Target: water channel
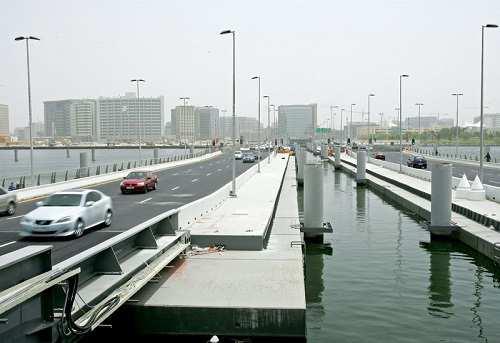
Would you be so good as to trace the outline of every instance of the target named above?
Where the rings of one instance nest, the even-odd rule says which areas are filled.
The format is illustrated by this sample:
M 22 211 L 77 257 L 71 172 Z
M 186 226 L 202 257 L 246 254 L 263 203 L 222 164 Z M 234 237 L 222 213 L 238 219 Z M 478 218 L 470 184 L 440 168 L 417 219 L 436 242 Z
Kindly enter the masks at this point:
M 334 233 L 326 236 L 325 240 L 329 246 L 307 244 L 306 256 L 307 342 L 326 342 L 500 342 L 500 273 L 490 261 L 459 242 L 441 241 L 431 241 L 424 222 L 414 215 L 384 200 L 383 195 L 377 194 L 366 188 L 358 188 L 351 177 L 342 172 L 335 172 L 331 165 L 324 165 L 324 207 L 326 219 L 333 224 Z M 302 207 L 302 193 L 299 193 L 299 206 Z

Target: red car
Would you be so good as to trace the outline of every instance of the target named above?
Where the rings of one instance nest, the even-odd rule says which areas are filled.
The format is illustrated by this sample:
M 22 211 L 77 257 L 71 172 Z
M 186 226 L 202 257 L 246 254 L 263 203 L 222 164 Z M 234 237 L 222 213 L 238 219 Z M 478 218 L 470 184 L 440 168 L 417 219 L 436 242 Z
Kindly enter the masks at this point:
M 123 180 L 120 184 L 120 189 L 123 194 L 130 192 L 141 192 L 145 193 L 150 190 L 154 190 L 158 189 L 158 177 L 154 174 L 150 172 L 146 171 L 135 171 L 129 173 Z

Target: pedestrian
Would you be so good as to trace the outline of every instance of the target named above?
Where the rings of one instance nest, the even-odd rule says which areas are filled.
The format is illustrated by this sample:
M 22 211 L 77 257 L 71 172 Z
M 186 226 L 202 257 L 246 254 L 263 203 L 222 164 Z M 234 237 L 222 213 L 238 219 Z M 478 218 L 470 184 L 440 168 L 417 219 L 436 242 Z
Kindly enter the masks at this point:
M 8 188 L 8 191 L 11 191 L 16 190 L 16 185 L 15 187 L 14 182 L 11 182 Z
M 485 156 L 486 162 L 490 162 L 491 160 L 491 156 L 489 152 L 487 152 Z

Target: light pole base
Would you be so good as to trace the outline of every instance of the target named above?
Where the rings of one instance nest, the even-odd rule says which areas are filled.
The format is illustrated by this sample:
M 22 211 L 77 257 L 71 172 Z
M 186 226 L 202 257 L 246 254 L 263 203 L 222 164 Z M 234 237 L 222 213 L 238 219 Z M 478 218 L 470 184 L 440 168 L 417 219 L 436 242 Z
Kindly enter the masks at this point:
M 230 190 L 229 195 L 231 197 L 232 197 L 236 198 L 237 196 L 235 192 L 232 191 L 234 190 Z

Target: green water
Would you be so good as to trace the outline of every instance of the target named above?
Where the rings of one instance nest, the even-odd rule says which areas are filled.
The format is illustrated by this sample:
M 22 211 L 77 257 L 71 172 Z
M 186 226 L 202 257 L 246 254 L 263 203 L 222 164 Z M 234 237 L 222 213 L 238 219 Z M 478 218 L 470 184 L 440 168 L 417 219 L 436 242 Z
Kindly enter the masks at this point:
M 500 342 L 500 274 L 492 263 L 459 242 L 431 241 L 424 224 L 414 215 L 385 201 L 382 196 L 364 188 L 357 188 L 351 177 L 341 172 L 335 172 L 331 166 L 324 166 L 324 207 L 326 219 L 333 224 L 334 232 L 324 238 L 331 246 L 306 245 L 307 339 L 309 343 L 322 342 Z M 302 202 L 299 192 L 299 207 Z

